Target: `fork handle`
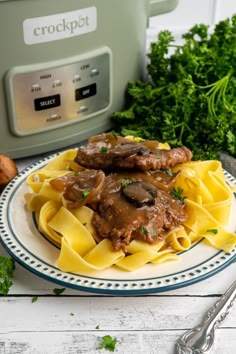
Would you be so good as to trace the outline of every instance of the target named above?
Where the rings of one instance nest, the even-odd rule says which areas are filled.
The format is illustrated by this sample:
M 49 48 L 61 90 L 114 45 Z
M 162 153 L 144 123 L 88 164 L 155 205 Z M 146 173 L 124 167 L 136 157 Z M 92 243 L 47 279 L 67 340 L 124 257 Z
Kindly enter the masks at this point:
M 177 343 L 177 352 L 180 354 L 205 354 L 209 353 L 212 348 L 214 340 L 215 332 L 216 328 L 223 322 L 232 307 L 234 302 L 236 298 L 236 280 L 213 306 L 208 310 L 201 324 L 182 335 Z

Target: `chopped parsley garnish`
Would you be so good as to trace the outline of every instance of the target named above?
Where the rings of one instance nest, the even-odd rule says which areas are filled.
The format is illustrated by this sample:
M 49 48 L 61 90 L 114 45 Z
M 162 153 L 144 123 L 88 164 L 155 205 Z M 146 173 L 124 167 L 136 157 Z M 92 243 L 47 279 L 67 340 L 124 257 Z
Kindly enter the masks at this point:
M 236 197 L 236 192 L 233 192 L 235 199 Z
M 90 191 L 91 190 L 84 190 L 82 193 L 82 198 L 84 199 L 89 195 Z
M 165 169 L 164 171 L 168 176 L 172 176 L 170 177 L 177 175 L 169 168 L 167 169 Z
M 107 147 L 103 146 L 102 148 L 101 146 L 100 152 L 102 153 L 106 153 L 107 151 Z
M 54 294 L 57 295 L 61 295 L 65 290 L 65 288 L 56 288 L 54 289 L 53 290 Z
M 157 238 L 157 233 L 155 229 L 153 229 L 152 233 L 152 237 L 155 238 Z
M 9 257 L 5 256 L 0 256 L 0 293 L 4 294 L 2 295 L 7 295 L 11 286 L 13 285 L 13 283 L 11 279 L 13 278 L 13 274 L 15 269 L 15 263 L 13 259 Z
M 145 235 L 149 234 L 148 233 L 147 229 L 143 226 L 141 228 L 141 232 Z
M 218 230 L 216 229 L 209 229 L 206 231 L 214 234 L 217 234 L 218 232 Z
M 98 325 L 94 328 L 98 330 L 100 329 L 100 326 Z
M 158 158 L 162 161 L 162 154 L 158 152 L 155 154 L 157 157 Z
M 183 196 L 183 194 L 184 190 L 182 188 L 178 187 L 176 188 L 172 188 L 171 191 L 171 195 L 176 198 L 183 202 L 186 198 L 187 197 Z
M 130 184 L 134 182 L 134 179 L 132 178 L 125 178 L 125 182 L 121 182 L 121 185 L 120 183 L 121 188 L 125 188 Z
M 36 296 L 32 297 L 32 298 L 31 302 L 34 303 L 39 299 L 37 298 L 39 297 Z
M 97 349 L 103 349 L 103 348 L 108 350 L 112 352 L 114 352 L 116 344 L 117 344 L 117 339 L 115 336 L 113 339 L 110 335 L 106 335 L 101 338 L 101 342 Z
M 113 131 L 111 131 L 111 133 L 117 140 L 119 135 L 117 132 Z
M 79 175 L 79 172 L 75 172 L 74 175 L 77 176 Z

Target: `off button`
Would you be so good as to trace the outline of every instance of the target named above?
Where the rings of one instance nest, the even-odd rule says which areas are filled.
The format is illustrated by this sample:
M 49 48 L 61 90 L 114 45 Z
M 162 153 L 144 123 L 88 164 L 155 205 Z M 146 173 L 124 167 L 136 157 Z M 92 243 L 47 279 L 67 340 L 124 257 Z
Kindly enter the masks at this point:
M 45 97 L 38 98 L 34 100 L 34 103 L 35 111 L 39 111 L 52 108 L 57 107 L 61 105 L 61 99 L 59 94 L 56 94 L 58 95 L 54 95 Z
M 77 101 L 88 98 L 89 97 L 96 95 L 97 91 L 97 88 L 96 83 L 93 83 L 93 84 L 79 88 L 75 90 L 75 97 L 76 101 Z

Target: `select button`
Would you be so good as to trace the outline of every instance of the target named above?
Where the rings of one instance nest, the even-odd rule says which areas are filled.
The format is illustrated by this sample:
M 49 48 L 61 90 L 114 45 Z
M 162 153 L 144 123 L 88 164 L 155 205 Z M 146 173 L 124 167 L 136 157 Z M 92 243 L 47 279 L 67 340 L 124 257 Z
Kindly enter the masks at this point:
M 36 111 L 39 111 L 52 108 L 57 107 L 61 105 L 61 99 L 59 94 L 55 95 L 49 96 L 46 97 L 38 98 L 34 100 L 34 106 Z

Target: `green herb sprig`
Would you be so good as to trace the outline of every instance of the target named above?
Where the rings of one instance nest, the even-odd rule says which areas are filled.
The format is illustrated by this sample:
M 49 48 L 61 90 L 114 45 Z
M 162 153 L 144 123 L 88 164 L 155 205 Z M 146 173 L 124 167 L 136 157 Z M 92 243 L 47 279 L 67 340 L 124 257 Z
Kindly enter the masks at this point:
M 209 233 L 217 234 L 218 232 L 218 230 L 216 229 L 209 229 L 205 232 L 211 232 Z
M 31 300 L 32 303 L 34 303 L 38 301 L 38 296 L 33 296 Z
M 149 234 L 148 233 L 148 230 L 143 226 L 141 226 L 141 233 L 145 235 Z
M 13 278 L 15 267 L 15 263 L 13 259 L 9 257 L 5 256 L 0 256 L 0 293 L 4 295 L 7 295 L 10 289 L 13 284 L 12 278 Z
M 65 288 L 54 288 L 53 291 L 54 294 L 58 296 L 62 294 L 63 292 L 64 294 Z
M 149 61 L 147 68 L 150 81 L 128 82 L 126 109 L 120 112 L 114 112 L 113 119 L 116 129 L 124 135 L 139 136 L 146 139 L 154 139 L 167 142 L 173 147 L 185 145 L 193 151 L 193 159 L 219 159 L 219 151 L 225 151 L 236 157 L 236 71 L 235 67 L 236 53 L 235 37 L 236 33 L 236 14 L 232 17 L 218 23 L 212 32 L 204 23 L 196 25 L 183 35 L 183 44 L 176 46 L 173 34 L 167 30 L 159 32 L 156 41 L 151 44 L 148 56 Z
M 135 179 L 131 178 L 124 178 L 125 180 L 121 182 L 120 187 L 122 188 L 126 188 L 127 186 L 135 181 Z
M 90 190 L 84 190 L 82 193 L 82 198 L 84 199 L 90 194 Z
M 103 349 L 103 348 L 108 350 L 112 352 L 114 352 L 117 342 L 117 338 L 116 337 L 112 338 L 110 335 L 106 335 L 101 338 L 101 342 L 97 349 Z
M 176 198 L 182 202 L 186 199 L 186 196 L 183 196 L 183 194 L 184 190 L 182 188 L 178 187 L 176 188 L 172 188 L 171 191 L 171 195 Z
M 102 146 L 100 150 L 101 153 L 107 153 L 107 147 L 103 146 Z

